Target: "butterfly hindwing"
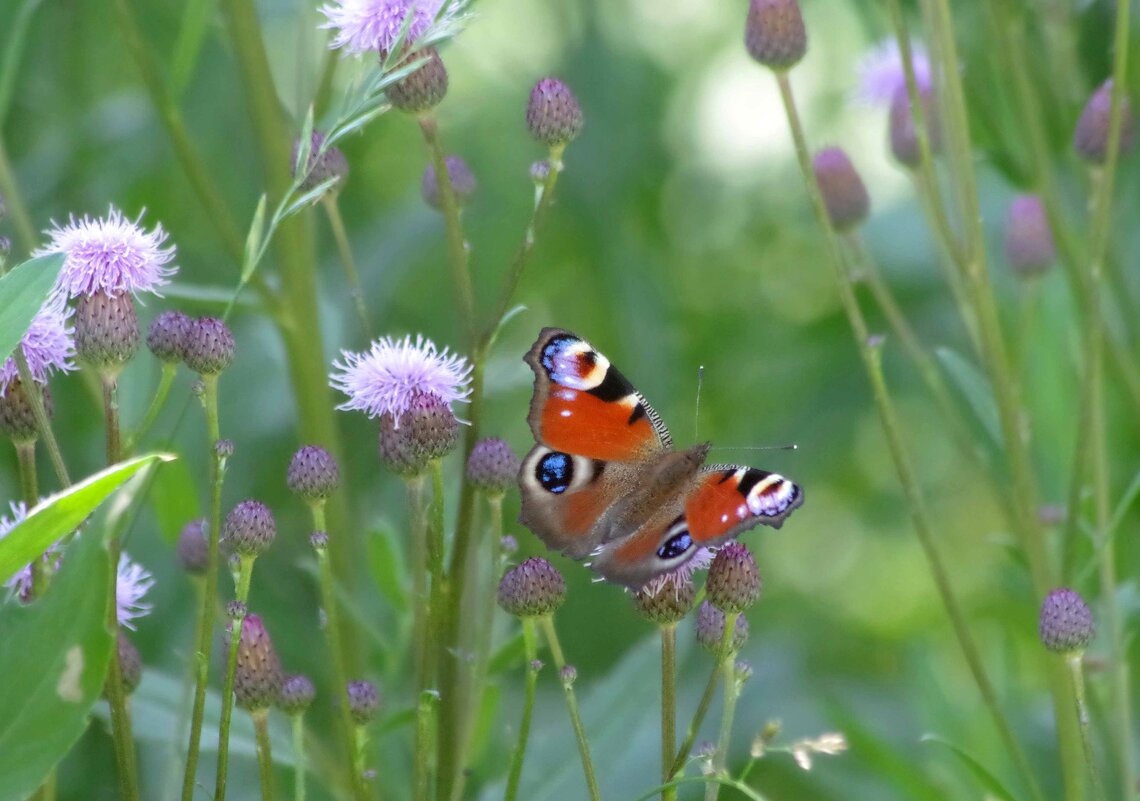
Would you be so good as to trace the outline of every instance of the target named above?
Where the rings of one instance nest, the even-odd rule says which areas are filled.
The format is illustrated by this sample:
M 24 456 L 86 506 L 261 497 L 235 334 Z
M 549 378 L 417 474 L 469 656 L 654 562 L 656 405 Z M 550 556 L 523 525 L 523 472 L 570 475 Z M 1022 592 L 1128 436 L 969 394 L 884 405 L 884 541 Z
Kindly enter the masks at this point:
M 803 503 L 803 491 L 799 486 L 781 475 L 751 467 L 731 465 L 714 465 L 703 468 L 697 485 L 686 499 L 685 514 L 691 534 L 698 545 L 709 546 L 733 537 L 759 524 L 765 524 L 778 529 L 789 514 Z

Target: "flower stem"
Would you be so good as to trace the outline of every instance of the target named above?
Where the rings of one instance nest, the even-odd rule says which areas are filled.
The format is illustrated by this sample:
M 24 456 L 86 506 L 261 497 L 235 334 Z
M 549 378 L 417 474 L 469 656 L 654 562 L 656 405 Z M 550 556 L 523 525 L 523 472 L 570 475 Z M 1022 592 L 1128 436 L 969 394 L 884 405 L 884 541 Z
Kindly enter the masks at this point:
M 433 749 L 431 747 L 436 720 L 439 695 L 436 690 L 429 688 L 420 691 L 416 717 L 416 748 L 414 756 L 415 762 L 415 798 L 419 801 L 430 797 L 431 787 Z
M 228 752 L 230 728 L 234 698 L 234 688 L 237 657 L 244 619 L 246 615 L 245 609 L 255 560 L 254 556 L 240 555 L 238 563 L 238 572 L 235 598 L 238 604 L 230 622 L 230 638 L 221 704 L 222 704 L 219 724 L 216 778 L 214 801 L 224 801 L 225 796 L 228 765 Z
M 778 72 L 776 76 L 805 183 L 818 223 L 824 231 L 832 268 L 841 300 L 871 384 L 881 423 L 909 509 L 914 527 L 927 560 L 936 586 L 976 685 L 1001 737 L 1032 795 L 1038 801 L 1043 797 L 1028 762 L 998 701 L 996 693 L 985 670 L 980 653 L 958 601 L 939 551 L 918 478 L 905 445 L 894 407 L 887 389 L 881 366 L 881 346 L 872 343 L 869 330 L 853 293 L 842 251 L 830 222 L 819 186 L 815 179 L 804 133 L 786 73 Z
M 661 754 L 662 782 L 668 782 L 671 777 L 676 745 L 676 624 L 665 624 L 658 627 L 661 641 Z M 662 801 L 676 801 L 676 788 L 665 788 L 662 793 Z
M 1090 717 L 1086 700 L 1085 685 L 1082 666 L 1082 654 L 1075 653 L 1066 656 L 1066 662 L 1070 675 L 1074 700 L 1081 734 L 1082 746 L 1088 773 L 1097 801 L 1103 801 L 1105 797 L 1103 788 L 1090 735 Z M 1126 790 L 1125 797 L 1131 797 Z
M 303 714 L 294 714 L 292 718 L 292 738 L 294 762 L 294 801 L 306 801 L 306 779 L 307 767 L 306 762 Z
M 18 459 L 18 468 L 22 497 L 26 506 L 30 509 L 37 503 L 39 498 L 36 468 L 36 440 L 18 442 L 15 446 Z M 35 598 L 40 596 L 45 588 L 45 579 L 44 566 L 42 557 L 38 557 L 31 562 L 32 573 L 31 580 L 31 597 Z
M 676 753 L 670 771 L 670 777 L 677 776 L 683 771 L 700 728 L 710 706 L 720 678 L 719 662 L 714 664 L 700 700 L 687 729 L 685 739 Z
M 533 618 L 521 618 L 525 657 L 527 661 L 524 701 L 518 733 L 518 739 L 512 755 L 505 794 L 504 801 L 515 801 L 527 747 L 531 722 L 535 700 L 538 674 L 536 633 Z
M 563 679 L 562 684 L 568 710 L 578 747 L 589 794 L 592 801 L 600 801 L 600 794 L 590 753 L 589 745 L 572 682 Z M 551 614 L 541 618 L 541 624 L 557 668 L 560 674 L 566 664 Z
M 720 667 L 723 689 L 723 707 L 714 765 L 715 773 L 719 775 L 727 775 L 728 752 L 736 704 L 739 694 L 739 687 L 735 675 L 735 653 L 726 648 L 721 657 Z M 705 801 L 717 801 L 721 785 L 716 783 L 705 785 Z M 726 638 L 734 632 L 738 613 L 725 613 L 725 632 Z
M 123 447 L 124 453 L 128 454 L 132 453 L 137 445 L 147 434 L 167 401 L 171 387 L 177 372 L 177 365 L 163 362 L 161 376 L 158 385 L 142 421 Z
M 39 437 L 46 447 L 59 483 L 66 488 L 72 483 L 57 440 L 52 430 L 46 409 L 42 392 L 26 391 L 25 394 L 33 412 Z M 17 347 L 13 354 L 22 386 L 26 389 L 38 386 L 33 377 L 22 347 Z
M 365 301 L 364 292 L 360 282 L 358 270 L 337 201 L 337 193 L 330 192 L 321 200 L 331 227 L 349 287 L 351 297 L 364 334 L 371 340 L 373 336 Z
M 255 730 L 256 745 L 262 801 L 270 801 L 274 798 L 273 783 L 273 770 L 268 721 L 269 717 L 269 708 L 250 710 Z
M 356 779 L 360 786 L 367 788 L 365 775 L 366 771 L 366 757 L 368 742 L 367 726 L 357 724 L 354 730 L 353 762 Z
M 198 640 L 196 648 L 197 672 L 189 742 L 181 795 L 182 801 L 192 801 L 195 784 L 208 679 L 208 673 L 212 644 L 220 559 L 219 546 L 220 535 L 223 473 L 221 459 L 216 450 L 216 443 L 221 439 L 218 409 L 218 375 L 204 375 L 202 401 L 207 427 L 207 450 L 210 467 L 211 507 L 209 525 L 208 555 L 204 587 L 197 625 Z

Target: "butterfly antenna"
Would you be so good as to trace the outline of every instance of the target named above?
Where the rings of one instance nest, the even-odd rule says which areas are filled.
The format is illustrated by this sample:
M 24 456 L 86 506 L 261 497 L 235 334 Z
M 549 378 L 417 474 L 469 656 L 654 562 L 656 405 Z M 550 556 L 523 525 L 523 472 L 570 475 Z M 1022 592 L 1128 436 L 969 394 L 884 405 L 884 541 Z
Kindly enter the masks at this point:
M 695 406 L 694 417 L 694 441 L 699 441 L 699 408 L 702 384 L 703 385 L 704 365 L 700 365 L 698 369 L 698 376 Z
M 798 444 L 794 443 L 788 443 L 777 445 L 749 446 L 716 446 L 716 450 L 747 450 L 751 451 L 768 450 L 798 450 Z

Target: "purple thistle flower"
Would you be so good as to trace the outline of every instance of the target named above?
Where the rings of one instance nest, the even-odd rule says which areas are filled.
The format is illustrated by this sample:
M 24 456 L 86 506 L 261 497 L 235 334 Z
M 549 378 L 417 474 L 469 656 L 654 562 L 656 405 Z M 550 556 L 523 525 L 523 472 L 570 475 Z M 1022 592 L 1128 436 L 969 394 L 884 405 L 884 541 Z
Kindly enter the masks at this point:
M 639 592 L 647 596 L 655 596 L 663 592 L 670 591 L 675 593 L 680 592 L 683 586 L 692 583 L 694 573 L 708 568 L 712 562 L 716 553 L 714 549 L 701 547 L 684 563 L 669 571 L 656 576 L 646 583 Z
M 330 386 L 348 395 L 348 400 L 336 408 L 343 410 L 362 410 L 371 418 L 387 413 L 393 417 L 398 429 L 400 417 L 408 411 L 416 394 L 432 395 L 448 405 L 456 401 L 465 401 L 470 393 L 469 383 L 472 368 L 464 357 L 450 353 L 446 347 L 440 352 L 433 342 L 418 334 L 414 343 L 409 335 L 400 340 L 386 337 L 373 342 L 367 354 L 342 350 L 342 359 L 333 363 L 335 370 L 330 376 Z
M 318 9 L 327 19 L 319 28 L 335 30 L 335 34 L 330 43 L 330 49 L 343 49 L 355 55 L 378 51 L 383 57 L 396 45 L 401 29 L 408 14 L 413 14 L 404 45 L 409 45 L 426 32 L 443 5 L 443 0 L 337 0 Z
M 106 217 L 93 219 L 87 216 L 77 219 L 73 214 L 65 226 L 56 225 L 48 232 L 50 243 L 34 252 L 34 256 L 62 253 L 67 257 L 56 285 L 56 292 L 63 297 L 89 296 L 101 291 L 111 295 L 145 292 L 157 293 L 157 288 L 168 283 L 177 270 L 177 266 L 166 266 L 174 259 L 175 247 L 162 247 L 169 236 L 159 223 L 148 233 L 140 227 L 143 212 L 133 221 L 129 220 L 112 205 Z
M 75 355 L 74 328 L 68 323 L 73 313 L 72 309 L 48 302 L 35 316 L 20 342 L 32 376 L 37 382 L 45 384 L 53 372 L 67 372 L 77 369 L 73 359 Z M 5 394 L 11 382 L 19 377 L 14 358 L 10 357 L 0 367 L 0 397 Z
M 33 587 L 33 575 L 32 564 L 30 563 L 21 568 L 8 579 L 4 585 L 11 592 L 11 596 L 22 602 L 31 600 Z M 0 516 L 0 540 L 27 517 L 27 508 L 25 502 L 9 502 L 11 516 Z M 45 566 L 54 563 L 57 568 L 60 550 L 59 543 L 54 543 L 41 557 Z
M 871 106 L 885 107 L 890 105 L 897 91 L 906 85 L 904 68 L 898 42 L 892 38 L 882 42 L 861 58 L 857 67 L 858 85 L 854 93 L 856 100 Z M 931 68 L 924 46 L 912 42 L 911 52 L 916 81 L 920 90 L 929 90 L 932 85 Z
M 142 600 L 155 582 L 152 574 L 140 565 L 132 561 L 126 553 L 121 553 L 118 565 L 116 591 L 117 614 L 119 625 L 134 631 L 133 620 L 146 616 L 153 608 L 151 604 Z

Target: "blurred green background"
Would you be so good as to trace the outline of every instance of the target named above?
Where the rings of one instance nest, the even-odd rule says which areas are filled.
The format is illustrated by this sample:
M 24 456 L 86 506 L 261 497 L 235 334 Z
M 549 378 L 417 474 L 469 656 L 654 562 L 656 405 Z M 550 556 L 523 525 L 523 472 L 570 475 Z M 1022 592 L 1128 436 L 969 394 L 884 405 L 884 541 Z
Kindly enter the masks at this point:
M 770 798 L 977 798 L 979 785 L 947 748 L 921 739 L 931 733 L 966 747 L 1003 777 L 1011 770 L 958 651 L 918 547 L 800 179 L 775 83 L 742 49 L 744 0 L 477 0 L 470 28 L 443 51 L 452 86 L 439 112 L 445 148 L 467 160 L 480 184 L 465 216 L 477 293 L 486 309 L 522 236 L 533 195 L 528 166 L 544 154 L 524 130 L 523 111 L 532 82 L 550 73 L 565 79 L 581 100 L 587 127 L 566 152 L 566 173 L 517 299 L 528 308 L 504 330 L 488 369 L 488 435 L 503 435 L 522 454 L 532 444 L 525 420 L 532 376 L 520 358 L 544 324 L 568 327 L 601 348 L 656 406 L 680 445 L 711 438 L 716 461 L 741 461 L 786 473 L 805 487 L 807 501 L 782 530 L 750 533 L 766 584 L 743 655 L 756 668 L 738 711 L 733 762 L 744 762 L 752 735 L 777 718 L 788 740 L 840 729 L 852 743 L 847 755 L 820 758 L 808 774 L 780 753 L 764 758 L 752 777 Z M 108 202 L 167 229 L 178 248 L 179 278 L 164 299 L 147 300 L 143 323 L 167 307 L 214 313 L 237 274 L 178 164 L 106 2 L 0 4 L 0 32 L 35 6 L 1 134 L 36 228 L 75 213 L 105 214 Z M 1005 705 L 1048 791 L 1057 787 L 1051 714 L 1036 653 L 1036 603 L 985 479 L 958 458 L 912 368 L 889 341 L 886 366 L 951 570 Z M 910 180 L 888 157 L 885 110 L 853 103 L 857 61 L 889 32 L 877 3 L 807 1 L 804 8 L 810 39 L 808 58 L 792 75 L 812 143 L 843 145 L 868 183 L 874 209 L 863 235 L 926 343 L 968 351 Z M 299 440 L 281 338 L 249 291 L 234 323 L 240 353 L 222 382 L 222 432 L 236 442 L 224 505 L 252 495 L 273 505 L 281 531 L 276 546 L 258 564 L 250 608 L 263 613 L 287 668 L 323 677 L 327 668 L 304 507 L 284 489 L 284 469 Z M 415 121 L 393 111 L 342 144 L 352 169 L 340 199 L 375 326 L 384 334 L 424 333 L 442 346 L 460 343 L 440 218 L 419 197 L 425 153 Z M 580 690 L 605 797 L 633 799 L 658 781 L 657 667 L 653 628 L 635 615 L 623 589 L 592 583 L 588 569 L 556 558 L 571 587 L 558 623 Z M 133 528 L 126 548 L 160 579 L 136 638 L 151 673 L 180 678 L 190 645 L 195 593 L 178 566 L 170 540 L 206 499 L 202 416 L 192 402 L 173 445 L 184 457 Z M 1026 177 L 1022 135 L 1006 108 L 1000 56 L 987 47 L 984 3 L 954 4 L 975 131 L 994 278 L 1009 332 L 1016 329 L 1024 289 L 1007 274 L 1000 245 L 1006 205 Z M 226 35 L 207 0 L 197 3 L 211 21 L 178 100 L 193 138 L 244 232 L 263 187 L 246 105 Z M 1046 502 L 1063 503 L 1076 414 L 1076 329 L 1063 277 L 1055 270 L 1041 283 L 1043 309 L 1022 335 L 1034 439 Z M 374 424 L 357 413 L 339 413 L 353 530 L 363 554 L 383 567 L 405 551 L 403 485 L 377 463 Z M 1081 175 L 1066 152 L 1084 96 L 1107 75 L 1109 2 L 1092 2 L 1068 23 L 1077 58 L 1065 81 L 1041 81 L 1059 173 L 1077 220 L 1083 208 Z M 324 39 L 313 4 L 266 0 L 259 9 L 282 102 L 298 120 L 319 76 Z M 365 559 L 355 598 L 367 675 L 379 681 L 391 714 L 406 708 L 407 617 L 373 581 Z M 544 672 L 523 798 L 584 797 L 581 775 L 553 670 Z M 328 363 L 343 349 L 364 349 L 326 218 L 317 210 L 308 215 L 318 238 L 321 331 Z M 74 474 L 94 470 L 102 457 L 101 414 L 82 380 L 55 380 L 57 428 Z M 500 700 L 469 794 L 498 798 L 521 695 L 522 670 L 513 663 L 499 676 Z M 96 723 L 60 769 L 60 799 L 115 797 L 110 740 Z M 144 787 L 160 788 L 170 757 L 170 721 L 136 700 L 136 730 L 143 739 Z M 169 71 L 186 9 L 181 1 L 138 1 L 149 47 Z M 1117 262 L 1134 263 L 1140 183 L 1134 154 L 1119 168 Z M 711 666 L 684 623 L 679 720 L 686 722 Z M 144 354 L 121 381 L 125 420 L 139 420 L 157 380 L 156 364 Z M 1113 406 L 1114 476 L 1123 485 L 1137 456 L 1135 419 Z M 402 787 L 411 732 L 405 725 L 378 738 L 379 770 Z M 255 793 L 256 767 L 249 755 L 234 757 L 235 799 Z M 183 373 L 156 433 L 172 431 L 191 381 Z M 547 553 L 539 541 L 513 523 L 518 499 L 511 495 L 506 516 L 524 555 Z M 14 454 L 0 458 L 0 494 L 18 495 Z M 1123 564 L 1136 565 L 1135 537 L 1125 536 Z M 1136 609 L 1135 584 L 1125 583 L 1125 609 Z M 193 480 L 198 497 L 179 494 L 180 480 Z M 695 376 L 706 367 L 698 417 Z M 745 450 L 790 442 L 799 450 Z M 348 59 L 339 79 L 359 68 Z

